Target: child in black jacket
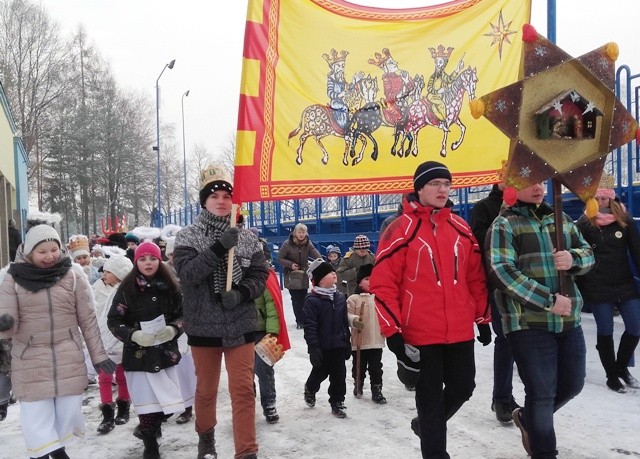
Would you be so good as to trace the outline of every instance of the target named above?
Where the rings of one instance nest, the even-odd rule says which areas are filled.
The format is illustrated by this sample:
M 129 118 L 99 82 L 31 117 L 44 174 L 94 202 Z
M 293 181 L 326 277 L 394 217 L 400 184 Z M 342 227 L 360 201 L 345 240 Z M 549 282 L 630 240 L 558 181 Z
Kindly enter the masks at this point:
M 305 401 L 309 407 L 315 406 L 316 399 L 315 395 L 323 381 L 329 376 L 330 385 L 328 389 L 329 399 L 333 415 L 339 418 L 346 418 L 344 402 L 346 390 L 346 370 L 345 361 L 351 356 L 350 335 L 347 314 L 346 296 L 336 289 L 337 276 L 333 267 L 322 259 L 318 259 L 311 263 L 308 272 L 312 282 L 312 290 L 305 299 L 304 308 L 305 317 L 304 334 L 308 347 L 312 369 L 306 382 L 304 391 Z
M 132 402 L 141 423 L 133 434 L 141 437 L 144 443 L 144 459 L 160 458 L 157 438 L 164 415 L 185 411 L 176 367 L 181 357 L 178 347 L 177 339 L 182 332 L 182 296 L 176 279 L 162 261 L 160 248 L 152 242 L 144 242 L 135 249 L 133 269 L 122 282 L 115 295 L 107 320 L 109 330 L 124 344 L 122 361 Z

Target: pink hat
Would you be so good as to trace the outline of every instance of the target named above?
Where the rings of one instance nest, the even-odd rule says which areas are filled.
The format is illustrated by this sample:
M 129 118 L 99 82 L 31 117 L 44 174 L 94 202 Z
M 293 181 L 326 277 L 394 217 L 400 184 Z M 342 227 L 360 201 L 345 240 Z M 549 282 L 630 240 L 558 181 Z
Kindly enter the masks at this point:
M 135 251 L 134 258 L 134 263 L 137 263 L 138 259 L 146 255 L 150 255 L 160 260 L 162 260 L 161 250 L 160 250 L 159 246 L 152 242 L 144 242 L 137 247 Z

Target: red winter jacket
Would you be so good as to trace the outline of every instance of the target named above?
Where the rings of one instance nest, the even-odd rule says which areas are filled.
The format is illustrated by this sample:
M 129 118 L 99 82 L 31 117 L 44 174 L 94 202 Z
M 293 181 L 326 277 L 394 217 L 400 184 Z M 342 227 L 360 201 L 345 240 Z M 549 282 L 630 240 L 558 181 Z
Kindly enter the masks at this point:
M 379 242 L 375 265 L 370 281 L 370 289 L 374 294 L 381 332 L 388 337 L 400 331 L 406 343 L 414 345 L 445 344 L 474 340 L 473 322 L 485 324 L 491 321 L 485 278 L 479 246 L 468 224 L 461 218 L 451 213 L 449 208 L 437 209 L 422 206 L 417 202 L 410 202 L 405 199 L 403 206 L 403 214 L 390 224 Z

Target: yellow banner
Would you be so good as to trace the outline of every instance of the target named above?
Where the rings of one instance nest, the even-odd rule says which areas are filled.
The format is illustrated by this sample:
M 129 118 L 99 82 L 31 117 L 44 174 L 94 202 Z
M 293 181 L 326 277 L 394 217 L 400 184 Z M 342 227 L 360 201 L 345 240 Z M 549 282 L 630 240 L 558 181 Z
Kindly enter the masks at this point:
M 483 118 L 474 121 L 468 108 L 468 101 L 518 80 L 522 44 L 521 29 L 530 19 L 530 0 L 460 0 L 433 7 L 393 10 L 357 6 L 342 0 L 249 0 L 236 149 L 234 199 L 241 202 L 376 193 L 397 193 L 412 190 L 411 180 L 417 165 L 428 160 L 440 160 L 452 170 L 456 188 L 495 182 L 500 161 L 508 156 L 509 140 Z

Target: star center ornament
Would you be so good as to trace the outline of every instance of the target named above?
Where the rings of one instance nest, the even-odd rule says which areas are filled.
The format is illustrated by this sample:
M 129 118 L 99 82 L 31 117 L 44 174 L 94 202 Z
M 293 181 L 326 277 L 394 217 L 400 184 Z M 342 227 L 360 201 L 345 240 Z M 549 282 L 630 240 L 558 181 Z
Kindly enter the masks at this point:
M 484 116 L 511 139 L 504 180 L 506 185 L 518 191 L 551 178 L 558 180 L 584 202 L 592 199 L 597 189 L 608 153 L 638 137 L 638 123 L 614 95 L 615 75 L 615 60 L 619 54 L 616 43 L 609 43 L 577 58 L 572 57 L 541 35 L 531 25 L 525 24 L 522 33 L 524 44 L 519 81 L 470 102 L 471 112 L 475 119 Z

